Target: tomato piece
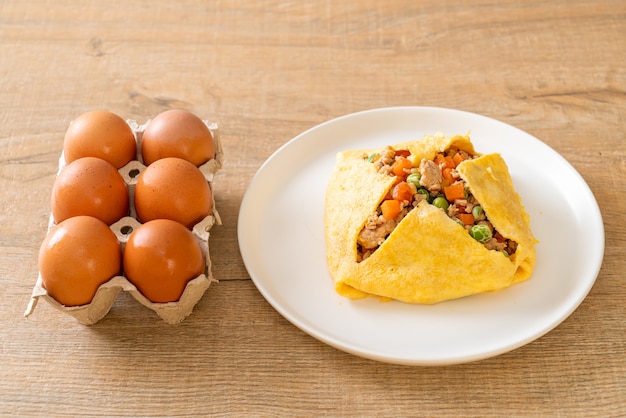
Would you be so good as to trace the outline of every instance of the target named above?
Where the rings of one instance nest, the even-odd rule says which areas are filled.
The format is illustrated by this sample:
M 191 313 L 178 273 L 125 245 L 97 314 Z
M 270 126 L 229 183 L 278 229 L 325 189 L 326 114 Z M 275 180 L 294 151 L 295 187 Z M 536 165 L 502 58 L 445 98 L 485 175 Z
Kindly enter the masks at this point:
M 396 150 L 396 156 L 400 156 L 406 158 L 411 155 L 410 151 L 408 150 Z

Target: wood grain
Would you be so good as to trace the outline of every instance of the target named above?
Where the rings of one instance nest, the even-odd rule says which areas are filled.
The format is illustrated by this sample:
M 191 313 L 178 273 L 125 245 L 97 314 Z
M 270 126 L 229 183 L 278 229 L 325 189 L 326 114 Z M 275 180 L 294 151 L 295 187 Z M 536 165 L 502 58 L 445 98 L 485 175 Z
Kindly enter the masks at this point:
M 0 270 L 0 416 L 201 416 L 205 415 L 318 416 L 626 416 L 626 337 L 624 272 L 626 265 L 626 4 L 619 0 L 537 1 L 435 0 L 296 1 L 282 0 L 203 2 L 197 0 L 140 2 L 0 1 Z M 541 139 L 568 160 L 587 181 L 601 208 L 606 234 L 605 258 L 595 286 L 580 307 L 556 329 L 532 343 L 504 355 L 474 363 L 445 367 L 409 367 L 378 363 L 343 353 L 308 336 L 279 315 L 257 292 L 241 260 L 237 239 L 237 218 L 242 197 L 257 169 L 276 149 L 301 132 L 331 118 L 366 109 L 399 105 L 441 106 L 475 112 L 507 122 Z M 67 123 L 83 111 L 102 107 L 139 122 L 173 106 L 188 109 L 220 124 L 226 159 L 224 169 L 216 176 L 215 193 L 223 224 L 211 231 L 212 270 L 221 283 L 210 288 L 191 316 L 180 325 L 168 326 L 126 294 L 119 297 L 108 316 L 93 327 L 85 327 L 43 303 L 28 320 L 22 317 L 37 275 L 37 252 L 48 222 L 50 193 Z

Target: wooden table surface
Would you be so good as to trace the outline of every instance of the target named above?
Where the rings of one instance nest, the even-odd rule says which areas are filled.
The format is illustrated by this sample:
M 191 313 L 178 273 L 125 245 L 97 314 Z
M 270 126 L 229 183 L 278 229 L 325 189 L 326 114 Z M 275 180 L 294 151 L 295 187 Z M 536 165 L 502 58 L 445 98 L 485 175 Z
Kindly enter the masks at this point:
M 313 416 L 626 416 L 626 215 L 626 4 L 621 0 L 591 1 L 487 0 L 241 1 L 34 1 L 0 0 L 0 311 L 0 415 L 35 416 L 193 416 L 210 415 Z M 304 333 L 276 312 L 257 290 L 241 259 L 237 238 L 237 219 L 242 198 L 253 175 L 270 155 L 294 136 L 326 120 L 361 110 L 401 105 L 455 108 L 486 115 L 515 126 L 540 139 L 566 158 L 582 175 L 598 200 L 606 231 L 605 257 L 595 285 L 579 308 L 558 327 L 530 344 L 496 357 L 461 365 L 428 367 L 393 365 L 364 359 L 333 348 Z M 225 165 L 216 177 L 214 191 L 223 223 L 211 232 L 213 273 L 220 282 L 209 289 L 188 319 L 178 325 L 168 325 L 125 293 L 119 296 L 106 318 L 87 328 L 43 301 L 28 320 L 23 315 L 37 276 L 37 253 L 47 227 L 50 194 L 66 127 L 76 115 L 99 107 L 128 118 L 143 121 L 168 108 L 183 108 L 219 123 L 225 154 Z

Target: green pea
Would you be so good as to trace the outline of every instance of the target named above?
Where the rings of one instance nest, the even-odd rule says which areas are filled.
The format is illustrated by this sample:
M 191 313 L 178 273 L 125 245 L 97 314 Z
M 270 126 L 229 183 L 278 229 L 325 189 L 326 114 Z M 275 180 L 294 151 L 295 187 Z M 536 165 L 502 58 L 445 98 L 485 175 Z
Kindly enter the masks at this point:
M 488 241 L 492 238 L 492 234 L 490 228 L 485 225 L 479 224 L 481 225 L 473 225 L 469 232 L 471 236 L 479 242 L 484 243 Z
M 446 210 L 448 207 L 449 206 L 449 202 L 443 197 L 441 196 L 437 196 L 432 202 L 433 205 L 439 208 Z
M 425 188 L 419 188 L 417 191 L 418 194 L 421 194 L 426 196 L 426 199 L 428 203 L 431 203 L 431 199 L 430 194 Z
M 367 159 L 367 161 L 371 163 L 372 162 L 381 154 L 378 153 L 374 153 L 370 155 Z
M 421 175 L 418 173 L 412 173 L 406 178 L 407 183 L 411 183 L 415 185 L 418 189 L 420 187 L 420 183 Z
M 472 209 L 472 215 L 476 218 L 480 217 L 483 213 L 483 210 L 481 206 L 477 205 Z

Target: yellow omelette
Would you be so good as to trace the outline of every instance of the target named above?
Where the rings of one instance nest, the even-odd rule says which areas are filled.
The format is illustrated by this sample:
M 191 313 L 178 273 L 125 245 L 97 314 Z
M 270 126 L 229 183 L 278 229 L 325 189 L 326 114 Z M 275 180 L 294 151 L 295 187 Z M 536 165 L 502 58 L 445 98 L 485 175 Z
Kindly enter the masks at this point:
M 473 202 L 480 204 L 483 221 L 478 223 L 488 224 L 500 239 L 510 244 L 510 254 L 488 248 L 469 233 L 470 227 L 450 217 L 449 213 L 426 200 L 406 209 L 405 214 L 387 237 L 363 260 L 360 255 L 359 235 L 364 229 L 369 217 L 380 212 L 381 203 L 388 198 L 399 179 L 392 174 L 380 172 L 374 164 L 364 157 L 382 151 L 373 149 L 350 150 L 339 153 L 328 185 L 325 203 L 325 231 L 327 262 L 337 293 L 350 298 L 360 298 L 370 295 L 418 304 L 430 304 L 483 292 L 499 290 L 527 279 L 531 276 L 536 261 L 535 240 L 530 228 L 530 219 L 514 187 L 506 164 L 499 154 L 477 154 L 468 136 L 446 136 L 439 134 L 413 141 L 392 145 L 393 150 L 403 150 L 414 170 L 449 149 L 473 157 L 460 162 L 454 169 L 454 181 L 463 183 Z M 438 191 L 431 191 L 429 199 Z

